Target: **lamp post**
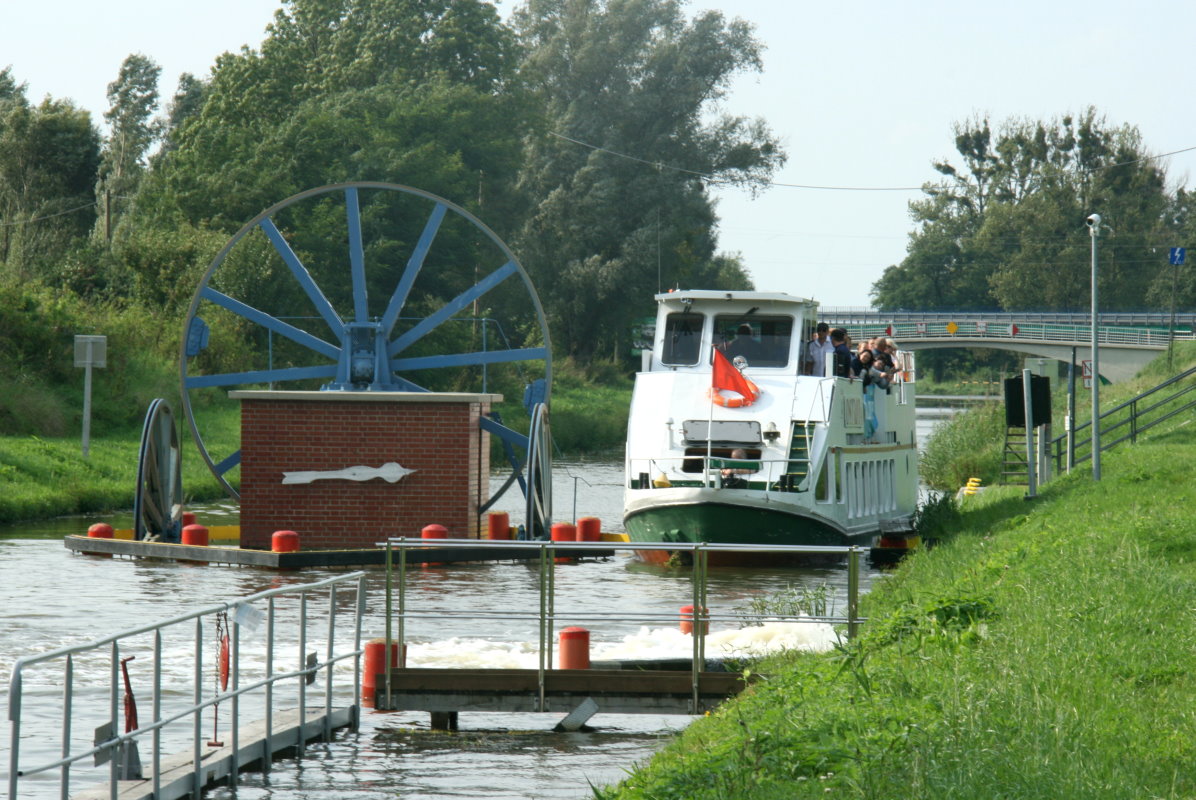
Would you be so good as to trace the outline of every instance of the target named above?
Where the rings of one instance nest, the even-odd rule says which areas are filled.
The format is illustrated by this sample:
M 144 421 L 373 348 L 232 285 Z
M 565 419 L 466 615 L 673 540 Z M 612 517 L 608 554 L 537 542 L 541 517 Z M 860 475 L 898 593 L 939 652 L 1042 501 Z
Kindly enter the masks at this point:
M 1099 396 L 1100 377 L 1099 368 L 1098 313 L 1098 245 L 1101 215 L 1093 213 L 1086 218 L 1086 223 L 1089 229 L 1091 238 L 1091 353 L 1092 371 L 1091 452 L 1093 479 L 1099 481 L 1101 477 L 1100 457 Z

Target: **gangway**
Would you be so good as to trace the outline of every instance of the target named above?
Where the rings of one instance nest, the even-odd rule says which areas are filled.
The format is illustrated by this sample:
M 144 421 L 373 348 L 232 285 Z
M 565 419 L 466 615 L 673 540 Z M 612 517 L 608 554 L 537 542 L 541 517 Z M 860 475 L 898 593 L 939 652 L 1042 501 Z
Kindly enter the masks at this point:
M 7 800 L 28 800 L 37 788 L 31 777 L 57 772 L 57 797 L 79 800 L 169 800 L 199 796 L 206 787 L 224 782 L 236 785 L 238 773 L 256 765 L 266 772 L 277 753 L 303 752 L 308 741 L 330 739 L 335 729 L 359 725 L 361 630 L 365 604 L 365 572 L 356 572 L 313 583 L 267 590 L 233 602 L 211 606 L 89 642 L 17 659 L 11 672 L 7 713 L 11 728 Z M 149 720 L 139 725 L 131 694 L 124 694 L 125 727 L 119 726 L 122 701 L 121 663 L 134 659 L 153 670 Z M 353 659 L 352 705 L 333 707 L 335 665 Z M 77 769 L 107 764 L 107 785 L 72 792 Z M 206 711 L 228 704 L 223 730 L 207 727 Z M 312 619 L 310 599 L 328 595 L 323 619 Z M 321 701 L 310 703 L 307 686 L 320 677 L 324 683 Z M 282 687 L 293 690 L 294 708 L 278 708 Z M 58 757 L 46 760 L 42 742 L 55 736 Z M 39 748 L 37 760 L 22 757 L 22 743 Z M 139 746 L 149 741 L 148 763 L 143 771 Z M 95 733 L 80 730 L 83 721 L 101 722 Z M 61 720 L 57 734 L 45 723 L 57 714 Z M 296 650 L 292 660 L 283 655 L 283 646 Z M 205 636 L 214 627 L 228 635 Z M 204 661 L 205 652 L 217 653 L 213 662 Z M 247 723 L 241 717 L 252 714 L 256 721 Z

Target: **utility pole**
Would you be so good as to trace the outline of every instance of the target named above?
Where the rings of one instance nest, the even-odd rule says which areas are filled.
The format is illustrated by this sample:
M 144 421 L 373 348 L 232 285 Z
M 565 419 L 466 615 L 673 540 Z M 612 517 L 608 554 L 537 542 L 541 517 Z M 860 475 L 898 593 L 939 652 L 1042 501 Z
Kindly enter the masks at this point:
M 1093 479 L 1098 482 L 1101 477 L 1100 419 L 1099 398 L 1100 374 L 1099 370 L 1098 267 L 1098 245 L 1101 216 L 1095 213 L 1087 216 L 1086 223 L 1089 228 L 1091 239 L 1091 359 L 1092 363 L 1091 422 L 1091 452 Z

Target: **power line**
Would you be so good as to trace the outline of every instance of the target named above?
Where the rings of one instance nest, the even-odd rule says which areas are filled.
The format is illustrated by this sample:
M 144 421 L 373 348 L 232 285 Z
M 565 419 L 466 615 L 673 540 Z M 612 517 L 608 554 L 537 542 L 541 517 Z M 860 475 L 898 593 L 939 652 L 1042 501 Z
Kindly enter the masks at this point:
M 654 167 L 703 178 L 715 183 L 727 183 L 726 180 L 712 174 L 674 166 L 658 161 L 651 161 L 580 140 L 555 132 L 549 131 L 550 135 L 572 143 L 621 158 Z M 803 189 L 810 190 L 883 192 L 896 191 L 923 191 L 927 185 L 916 186 L 874 187 L 802 184 L 768 181 L 766 185 L 774 187 Z M 1089 173 L 1156 160 L 1196 150 L 1196 145 L 1151 156 L 1146 156 L 1128 161 L 1099 166 L 1083 172 Z
M 0 223 L 0 227 L 12 227 L 20 225 L 26 225 L 76 212 L 83 209 L 93 207 L 98 205 L 98 200 L 63 211 L 25 220 L 20 220 L 12 222 L 4 222 Z
M 678 173 L 700 177 L 715 183 L 727 183 L 728 181 L 712 174 L 674 166 L 658 161 L 652 161 L 616 151 L 563 135 L 556 132 L 548 132 L 553 136 L 590 149 L 657 168 L 670 170 Z M 769 181 L 765 185 L 778 187 L 817 190 L 856 191 L 922 191 L 923 186 L 913 187 L 861 187 L 810 185 L 785 183 Z

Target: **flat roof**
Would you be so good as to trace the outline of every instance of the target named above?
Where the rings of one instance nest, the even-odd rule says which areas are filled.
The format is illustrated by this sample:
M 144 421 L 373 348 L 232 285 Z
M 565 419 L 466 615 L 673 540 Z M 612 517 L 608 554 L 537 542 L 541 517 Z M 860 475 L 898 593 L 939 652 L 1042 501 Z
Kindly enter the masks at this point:
M 486 393 L 437 392 L 410 392 L 350 391 L 330 390 L 326 391 L 260 390 L 234 390 L 229 392 L 229 398 L 240 400 L 277 400 L 327 402 L 378 402 L 401 403 L 442 403 L 501 402 L 503 398 L 502 394 Z

